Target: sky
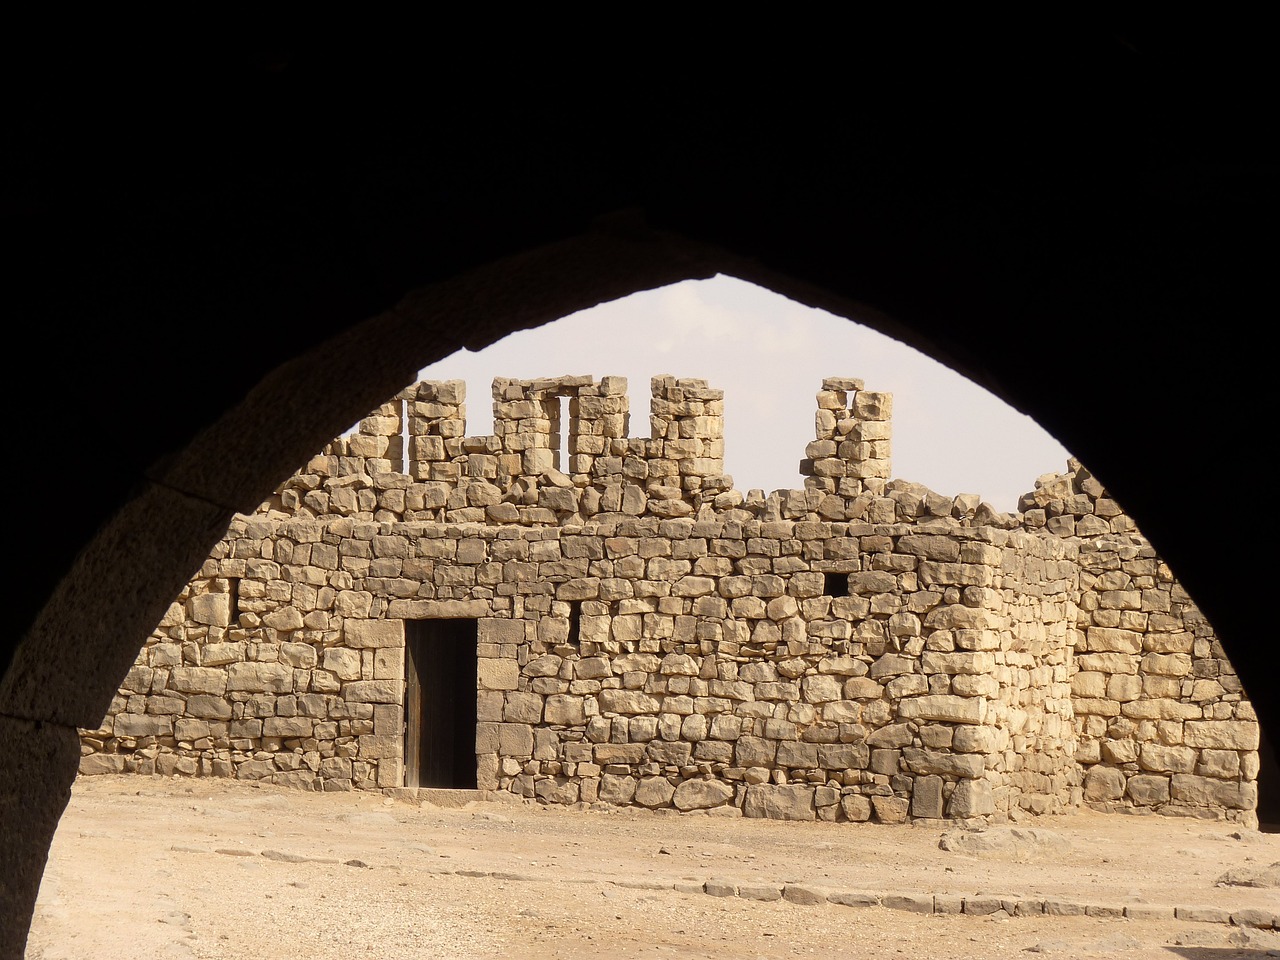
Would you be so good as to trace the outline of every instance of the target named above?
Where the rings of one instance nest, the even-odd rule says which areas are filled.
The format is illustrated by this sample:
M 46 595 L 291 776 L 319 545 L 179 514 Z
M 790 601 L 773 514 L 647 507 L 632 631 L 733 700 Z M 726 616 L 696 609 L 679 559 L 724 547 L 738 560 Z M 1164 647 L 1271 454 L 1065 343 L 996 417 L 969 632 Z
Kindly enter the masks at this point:
M 707 280 L 690 280 L 590 308 L 534 330 L 514 333 L 480 352 L 461 351 L 421 370 L 421 379 L 461 379 L 467 381 L 468 436 L 492 434 L 491 382 L 497 376 L 521 379 L 578 374 L 627 376 L 631 410 L 631 435 L 648 437 L 649 381 L 655 374 L 702 378 L 725 391 L 725 468 L 739 491 L 802 488 L 798 465 L 814 432 L 815 396 L 824 377 L 852 377 L 865 380 L 865 389 L 893 393 L 892 477 L 924 484 L 939 494 L 976 493 L 998 510 L 1012 511 L 1041 474 L 1064 471 L 1069 453 L 1037 423 L 927 355 L 855 322 L 789 300 L 762 287 L 721 275 Z

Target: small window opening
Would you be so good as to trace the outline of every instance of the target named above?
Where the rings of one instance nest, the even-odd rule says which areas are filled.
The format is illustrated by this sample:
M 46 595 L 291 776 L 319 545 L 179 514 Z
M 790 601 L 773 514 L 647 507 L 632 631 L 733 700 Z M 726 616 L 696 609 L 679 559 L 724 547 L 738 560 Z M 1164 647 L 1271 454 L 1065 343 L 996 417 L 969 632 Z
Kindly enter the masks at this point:
M 557 397 L 558 417 L 553 426 L 555 433 L 552 439 L 556 453 L 556 468 L 564 473 L 570 473 L 569 444 L 569 397 L 564 397 Z
M 239 593 L 240 578 L 228 578 L 228 597 L 229 619 L 230 623 L 234 624 L 238 622 L 240 615 L 238 594 Z
M 849 596 L 849 590 L 848 575 L 844 573 L 826 573 L 824 576 L 824 594 L 836 598 Z
M 569 623 L 567 641 L 569 645 L 577 646 L 580 642 L 580 629 L 581 601 L 569 601 L 569 615 L 568 619 Z
M 411 473 L 410 452 L 411 447 L 410 418 L 412 407 L 408 400 L 397 400 L 396 402 L 400 424 L 399 440 L 400 448 L 398 462 L 393 464 L 393 469 L 405 474 Z

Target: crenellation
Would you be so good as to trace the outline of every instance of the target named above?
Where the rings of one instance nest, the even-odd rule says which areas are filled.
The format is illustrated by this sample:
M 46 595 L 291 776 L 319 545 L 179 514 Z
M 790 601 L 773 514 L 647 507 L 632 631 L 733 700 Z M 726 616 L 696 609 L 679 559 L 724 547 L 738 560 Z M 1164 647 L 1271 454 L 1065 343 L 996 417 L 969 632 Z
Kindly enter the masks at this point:
M 851 378 L 825 378 L 816 397 L 815 438 L 804 450 L 802 490 L 738 492 L 724 472 L 724 394 L 700 379 L 654 376 L 649 438 L 631 438 L 625 378 L 581 376 L 493 381 L 494 435 L 467 436 L 464 382 L 414 383 L 312 459 L 252 516 L 239 516 L 154 631 L 98 729 L 82 731 L 82 771 L 252 778 L 313 790 L 377 790 L 438 783 L 420 769 L 419 740 L 421 630 L 460 620 L 473 624 L 471 697 L 447 708 L 462 719 L 472 786 L 546 803 L 602 803 L 812 820 L 1000 819 L 1062 812 L 1076 806 L 1252 820 L 1256 803 L 1258 724 L 1210 625 L 1114 500 L 1080 464 L 1040 478 L 1014 515 L 998 512 L 970 493 L 950 497 L 890 476 L 891 398 Z

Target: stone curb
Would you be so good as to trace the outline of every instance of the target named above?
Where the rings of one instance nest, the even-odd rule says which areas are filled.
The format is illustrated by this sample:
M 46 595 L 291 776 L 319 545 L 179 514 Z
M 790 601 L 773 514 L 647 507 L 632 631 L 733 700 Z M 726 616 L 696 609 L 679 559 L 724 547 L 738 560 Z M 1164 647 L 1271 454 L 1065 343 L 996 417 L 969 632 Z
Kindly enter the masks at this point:
M 806 906 L 829 904 L 853 907 L 878 907 L 920 914 L 1020 917 L 1033 916 L 1083 916 L 1108 919 L 1152 919 L 1210 923 L 1280 931 L 1280 913 L 1251 908 L 1236 910 L 1205 906 L 1168 906 L 1152 904 L 1104 904 L 992 894 L 936 894 L 889 891 L 880 892 L 844 890 L 813 884 L 757 880 L 743 881 L 718 877 L 701 881 L 688 877 L 675 882 L 641 878 L 610 880 L 590 878 L 561 879 L 555 882 L 605 884 L 621 888 L 738 898 L 766 902 L 781 901 Z M 547 881 L 551 877 L 511 871 L 469 868 L 431 867 L 423 872 L 472 878 L 524 882 Z M 259 856 L 281 862 L 335 864 L 335 859 L 306 857 L 273 850 L 255 851 L 243 848 L 217 848 L 213 853 L 234 856 Z M 206 853 L 211 851 L 176 845 L 170 848 L 173 852 Z

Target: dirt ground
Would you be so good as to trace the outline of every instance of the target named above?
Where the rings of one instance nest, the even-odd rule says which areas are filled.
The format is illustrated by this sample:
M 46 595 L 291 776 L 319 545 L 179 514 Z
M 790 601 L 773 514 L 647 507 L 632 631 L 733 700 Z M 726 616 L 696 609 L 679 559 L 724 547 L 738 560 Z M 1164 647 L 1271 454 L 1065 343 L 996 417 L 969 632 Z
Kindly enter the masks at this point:
M 1212 908 L 1227 913 L 1280 913 L 1280 889 L 1272 885 L 1280 860 L 1280 836 L 1207 821 L 1084 813 L 964 832 L 946 824 L 905 825 L 794 823 L 620 809 L 571 810 L 518 802 L 471 802 L 452 807 L 361 793 L 307 793 L 232 781 L 118 776 L 79 779 L 55 839 L 28 945 L 27 958 L 282 958 L 589 958 L 1012 957 L 1018 956 L 1212 959 L 1280 956 L 1280 932 L 1221 922 L 1175 918 L 1172 908 Z M 1090 908 L 1092 914 L 1130 912 L 1141 916 L 916 913 L 902 907 L 927 903 L 930 894 L 941 909 L 960 909 L 961 899 L 1022 910 Z M 895 907 L 776 899 L 784 884 L 792 898 L 876 894 Z

